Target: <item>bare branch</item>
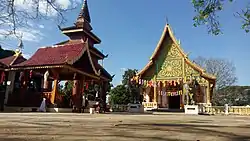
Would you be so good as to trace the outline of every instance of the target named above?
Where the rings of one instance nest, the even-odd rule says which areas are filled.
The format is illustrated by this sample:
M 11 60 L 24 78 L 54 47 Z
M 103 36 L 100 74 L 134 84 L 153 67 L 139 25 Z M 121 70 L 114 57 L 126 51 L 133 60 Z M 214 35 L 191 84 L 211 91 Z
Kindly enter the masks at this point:
M 64 17 L 64 13 L 75 8 L 76 8 L 77 5 L 73 3 L 78 3 L 78 0 L 68 0 L 72 3 L 69 5 L 62 5 L 63 3 L 59 0 L 0 0 L 0 30 L 5 32 L 0 32 L 1 35 L 5 37 L 11 36 L 13 35 L 19 38 L 21 37 L 20 32 L 16 32 L 18 31 L 22 28 L 28 28 L 32 26 L 29 24 L 37 21 L 40 20 L 52 20 L 56 19 L 57 23 L 55 24 L 62 24 L 66 22 L 66 18 Z

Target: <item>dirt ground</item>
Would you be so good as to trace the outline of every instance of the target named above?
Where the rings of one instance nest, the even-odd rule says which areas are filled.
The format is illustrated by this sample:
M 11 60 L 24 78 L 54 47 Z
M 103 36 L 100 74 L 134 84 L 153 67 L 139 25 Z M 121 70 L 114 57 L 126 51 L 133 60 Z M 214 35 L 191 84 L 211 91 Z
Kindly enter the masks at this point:
M 67 113 L 63 114 L 53 113 L 0 113 L 0 141 L 49 141 L 53 140 L 62 141 L 73 141 L 96 140 L 111 140 L 115 141 L 122 140 L 126 141 L 131 140 L 151 140 L 165 141 L 167 140 L 172 141 L 177 140 L 190 141 L 194 141 L 198 140 L 203 141 L 224 141 L 228 140 L 235 141 L 241 141 L 250 140 L 250 117 L 238 116 L 205 116 L 199 115 L 199 116 L 179 114 L 151 115 L 153 114 L 136 115 L 122 114 L 99 114 L 94 115 L 86 114 L 77 114 Z

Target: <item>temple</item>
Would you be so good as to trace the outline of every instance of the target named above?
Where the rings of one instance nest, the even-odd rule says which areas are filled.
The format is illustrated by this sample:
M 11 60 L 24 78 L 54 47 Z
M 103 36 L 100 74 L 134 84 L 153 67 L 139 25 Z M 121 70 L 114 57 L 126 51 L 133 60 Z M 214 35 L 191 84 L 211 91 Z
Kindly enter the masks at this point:
M 183 109 L 185 104 L 190 104 L 188 98 L 184 94 L 192 87 L 196 89 L 192 93 L 195 103 L 211 104 L 211 99 L 215 85 L 216 76 L 211 75 L 206 73 L 206 71 L 191 61 L 189 59 L 182 49 L 180 44 L 174 36 L 169 23 L 165 27 L 159 42 L 149 61 L 145 67 L 137 74 L 136 81 L 142 85 L 141 91 L 141 95 L 145 98 L 143 103 L 145 108 L 160 108 L 179 109 Z M 190 84 L 195 84 L 191 87 Z M 185 88 L 188 87 L 188 90 Z
M 47 98 L 46 102 L 50 105 L 59 107 L 63 106 L 64 96 L 59 91 L 59 82 L 62 81 L 73 81 L 72 95 L 70 95 L 70 100 L 74 107 L 78 108 L 82 107 L 81 103 L 82 95 L 86 95 L 89 100 L 99 101 L 104 108 L 106 104 L 106 94 L 109 84 L 112 80 L 112 76 L 97 62 L 106 58 L 106 56 L 93 46 L 102 42 L 92 31 L 91 21 L 87 3 L 87 0 L 84 0 L 84 2 L 80 12 L 73 26 L 64 28 L 59 27 L 59 28 L 63 34 L 70 38 L 66 41 L 60 42 L 53 45 L 40 48 L 36 51 L 32 57 L 26 60 L 19 51 L 15 55 L 0 60 L 1 64 L 7 68 L 5 73 L 8 73 L 6 90 L 5 103 L 10 106 L 30 106 L 39 107 L 43 97 Z M 94 92 L 86 91 L 92 88 Z M 65 86 L 66 88 L 69 82 L 66 82 Z

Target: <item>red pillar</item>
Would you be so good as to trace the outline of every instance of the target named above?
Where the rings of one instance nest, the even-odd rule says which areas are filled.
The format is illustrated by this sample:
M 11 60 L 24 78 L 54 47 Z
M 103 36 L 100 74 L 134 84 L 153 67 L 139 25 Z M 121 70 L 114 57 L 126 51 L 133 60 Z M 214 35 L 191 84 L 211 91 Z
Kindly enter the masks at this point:
M 81 97 L 82 99 L 81 92 L 81 86 L 80 81 L 76 79 L 78 77 L 76 76 L 78 75 L 74 74 L 73 82 L 72 95 L 73 108 L 77 108 L 73 110 L 80 110 L 81 106 Z

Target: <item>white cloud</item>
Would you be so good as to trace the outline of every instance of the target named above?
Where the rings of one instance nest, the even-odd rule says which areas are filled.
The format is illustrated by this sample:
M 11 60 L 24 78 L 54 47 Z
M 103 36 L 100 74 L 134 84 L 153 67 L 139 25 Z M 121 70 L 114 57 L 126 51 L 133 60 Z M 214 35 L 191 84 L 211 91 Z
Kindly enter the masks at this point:
M 22 54 L 24 58 L 28 59 L 32 56 L 29 54 L 24 53 Z
M 21 28 L 22 29 L 17 29 L 16 32 L 18 35 L 22 35 L 22 39 L 23 41 L 38 42 L 43 39 L 43 33 L 42 35 L 41 31 L 35 29 L 31 29 Z M 1 34 L 0 34 L 0 38 L 3 38 L 5 33 L 6 35 L 8 32 L 8 31 L 4 29 L 0 29 L 0 33 L 3 33 Z M 15 38 L 15 37 L 16 36 L 12 35 L 8 37 Z
M 36 8 L 37 4 L 30 0 L 15 0 L 15 4 L 17 8 L 19 8 L 28 12 L 30 12 L 30 14 L 35 13 Z M 56 16 L 57 12 L 53 7 L 49 6 L 48 5 L 46 1 L 41 0 L 40 2 L 39 0 L 39 12 L 48 16 Z M 74 6 L 80 2 L 82 0 L 55 0 L 55 6 L 60 9 L 62 9 L 64 10 Z
M 39 25 L 39 28 L 43 28 L 41 29 L 45 28 L 44 25 Z
M 28 29 L 22 28 L 24 29 L 21 29 L 17 31 L 18 33 L 23 35 L 22 38 L 22 40 L 27 41 L 35 42 L 39 42 L 41 39 L 42 41 L 43 35 L 41 32 L 41 31 L 34 29 Z

